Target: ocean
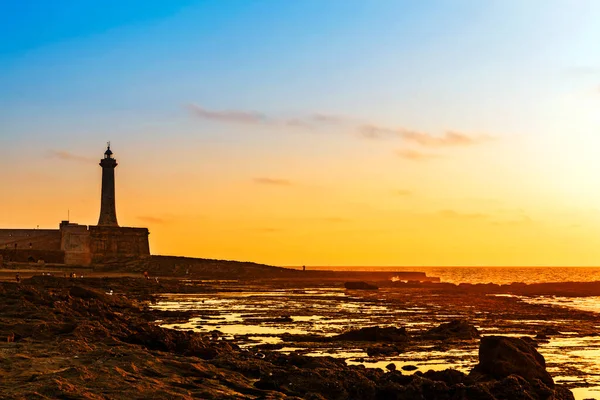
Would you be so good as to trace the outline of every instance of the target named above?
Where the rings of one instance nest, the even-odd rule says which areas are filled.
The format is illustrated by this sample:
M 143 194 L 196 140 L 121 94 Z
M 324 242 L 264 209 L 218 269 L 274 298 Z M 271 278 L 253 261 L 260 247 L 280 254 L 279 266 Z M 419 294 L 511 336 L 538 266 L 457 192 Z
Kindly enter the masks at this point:
M 600 267 L 415 267 L 353 267 L 307 266 L 307 270 L 316 269 L 343 271 L 417 271 L 424 272 L 431 277 L 438 277 L 444 282 L 459 284 L 460 283 L 485 283 L 508 284 L 514 282 L 531 283 L 554 282 L 581 282 L 600 281 Z

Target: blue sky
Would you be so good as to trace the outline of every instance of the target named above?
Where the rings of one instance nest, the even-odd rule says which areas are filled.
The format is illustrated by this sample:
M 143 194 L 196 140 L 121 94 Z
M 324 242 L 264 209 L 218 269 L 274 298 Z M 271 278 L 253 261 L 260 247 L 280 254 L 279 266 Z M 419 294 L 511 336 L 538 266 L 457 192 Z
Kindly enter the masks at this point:
M 80 214 L 85 223 L 94 223 L 97 182 L 81 183 L 98 172 L 95 162 L 106 140 L 112 140 L 116 153 L 122 155 L 123 210 L 136 213 L 135 195 L 150 193 L 157 180 L 173 184 L 185 178 L 197 192 L 231 191 L 256 177 L 266 177 L 275 182 L 301 180 L 309 187 L 330 187 L 359 203 L 374 201 L 377 209 L 419 210 L 454 207 L 455 199 L 490 196 L 506 203 L 506 207 L 555 220 L 593 208 L 600 199 L 600 190 L 588 184 L 600 166 L 596 153 L 600 123 L 600 2 L 592 0 L 468 1 L 360 1 L 356 0 L 254 1 L 59 1 L 2 1 L 0 8 L 0 140 L 1 178 L 23 190 L 16 198 L 0 205 L 8 210 L 31 193 L 30 178 L 48 194 L 55 207 L 43 223 L 52 224 L 62 204 L 74 196 L 83 197 Z M 386 204 L 362 196 L 378 189 L 377 184 L 411 192 L 411 184 L 430 197 L 414 204 Z M 442 154 L 438 147 L 445 132 L 457 132 L 481 144 L 479 152 L 461 148 Z M 394 135 L 415 140 L 405 132 L 421 132 L 416 143 L 430 149 L 401 148 Z M 194 202 L 152 199 L 165 208 L 192 210 Z M 365 126 L 375 127 L 387 138 L 360 141 Z M 328 122 L 314 115 L 335 116 Z M 465 203 L 459 207 L 469 209 L 477 206 Z M 58 185 L 69 190 L 52 191 Z M 313 212 L 319 212 L 316 198 Z

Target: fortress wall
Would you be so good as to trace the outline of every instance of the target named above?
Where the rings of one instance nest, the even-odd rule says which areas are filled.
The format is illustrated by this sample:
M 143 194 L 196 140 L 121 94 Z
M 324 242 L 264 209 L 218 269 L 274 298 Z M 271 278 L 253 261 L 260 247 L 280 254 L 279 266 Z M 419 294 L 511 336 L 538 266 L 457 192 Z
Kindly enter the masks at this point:
M 41 260 L 51 263 L 63 263 L 69 265 L 76 265 L 87 266 L 93 263 L 102 263 L 146 257 L 150 255 L 148 237 L 149 233 L 147 228 L 138 228 L 103 226 L 90 226 L 80 225 L 63 221 L 59 230 L 0 229 L 0 254 L 5 262 L 37 262 Z
M 64 264 L 65 258 L 65 253 L 60 250 L 47 250 L 25 249 L 20 250 L 8 249 L 0 249 L 0 258 L 2 258 L 4 263 L 10 262 L 27 263 L 37 263 L 41 261 L 47 263 Z
M 10 249 L 15 250 L 15 244 L 17 250 L 24 249 L 58 251 L 61 249 L 61 233 L 59 230 L 41 229 L 0 229 L 0 249 Z
M 90 234 L 87 226 L 67 223 L 68 224 L 61 224 L 61 232 L 62 234 L 61 247 L 65 252 L 65 264 L 72 265 L 79 265 L 86 266 L 91 264 Z
M 90 238 L 90 245 L 92 260 L 95 264 L 113 260 L 117 258 L 122 259 L 126 259 L 144 257 L 150 255 L 148 238 L 149 233 L 148 229 L 144 228 L 114 227 L 110 226 L 89 226 Z

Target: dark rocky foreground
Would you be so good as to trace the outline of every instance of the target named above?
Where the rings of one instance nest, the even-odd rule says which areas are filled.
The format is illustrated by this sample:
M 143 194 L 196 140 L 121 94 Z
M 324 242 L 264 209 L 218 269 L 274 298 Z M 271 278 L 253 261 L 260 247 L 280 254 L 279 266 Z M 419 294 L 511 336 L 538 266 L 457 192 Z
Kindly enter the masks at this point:
M 151 310 L 146 304 L 153 291 L 173 292 L 190 290 L 178 281 L 163 282 L 160 287 L 142 279 L 68 279 L 48 277 L 35 277 L 19 283 L 0 283 L 0 399 L 287 399 L 297 398 L 320 399 L 484 399 L 488 400 L 501 399 L 573 399 L 571 392 L 555 383 L 546 371 L 544 360 L 530 341 L 496 336 L 481 339 L 479 363 L 468 375 L 455 370 L 433 371 L 404 375 L 400 372 L 346 365 L 345 361 L 328 357 L 308 357 L 296 354 L 286 355 L 274 352 L 240 349 L 235 343 L 219 339 L 217 335 L 163 329 L 155 324 L 156 320 L 187 320 L 189 314 Z M 334 340 L 368 340 L 401 343 L 407 339 L 402 329 L 383 328 L 344 333 Z M 427 332 L 433 337 L 455 336 L 473 338 L 479 335 L 465 321 L 446 324 Z

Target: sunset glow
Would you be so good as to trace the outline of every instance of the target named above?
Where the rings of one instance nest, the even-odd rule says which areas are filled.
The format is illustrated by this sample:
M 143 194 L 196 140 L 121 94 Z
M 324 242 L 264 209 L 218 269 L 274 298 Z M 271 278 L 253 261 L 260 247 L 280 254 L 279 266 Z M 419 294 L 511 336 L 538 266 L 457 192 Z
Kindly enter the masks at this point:
M 0 228 L 55 228 L 65 218 L 81 224 L 96 224 L 100 208 L 100 159 L 109 140 L 119 165 L 116 171 L 117 216 L 122 226 L 149 227 L 151 253 L 253 261 L 277 265 L 582 265 L 600 265 L 600 1 L 431 1 L 415 2 L 315 1 L 131 1 L 117 8 L 102 2 L 15 2 L 0 14 L 0 64 Z

